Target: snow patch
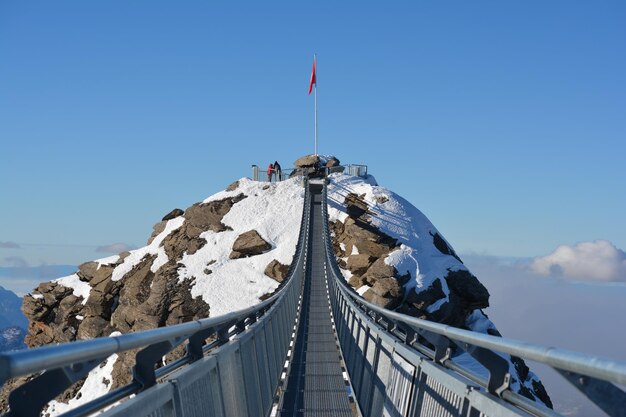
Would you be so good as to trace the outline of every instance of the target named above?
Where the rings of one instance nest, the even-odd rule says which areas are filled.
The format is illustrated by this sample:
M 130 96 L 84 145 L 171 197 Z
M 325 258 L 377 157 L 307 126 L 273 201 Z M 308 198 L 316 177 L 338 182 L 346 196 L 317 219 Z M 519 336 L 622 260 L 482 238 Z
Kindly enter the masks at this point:
M 88 376 L 76 397 L 70 400 L 66 403 L 59 402 L 55 400 L 51 401 L 44 412 L 44 414 L 49 414 L 50 417 L 55 417 L 97 398 L 107 393 L 112 385 L 112 373 L 113 367 L 118 357 L 116 353 L 109 357 L 101 364 L 95 367 L 88 375 Z
M 186 279 L 192 280 L 191 293 L 194 298 L 199 296 L 210 305 L 211 316 L 218 316 L 256 304 L 262 295 L 272 292 L 278 287 L 278 282 L 264 275 L 265 267 L 274 259 L 283 264 L 290 264 L 293 258 L 298 238 L 303 207 L 304 189 L 299 177 L 277 183 L 257 182 L 242 177 L 236 190 L 220 192 L 204 200 L 205 203 L 235 196 L 242 193 L 248 197 L 235 204 L 221 221 L 234 230 L 219 232 L 207 231 L 199 235 L 208 242 L 193 255 L 185 254 L 180 262 L 184 265 L 178 270 L 180 282 Z M 255 230 L 272 245 L 272 249 L 262 254 L 234 260 L 229 258 L 234 243 L 239 235 L 250 230 Z M 211 275 L 204 272 L 205 268 L 211 269 Z M 208 261 L 216 261 L 208 267 Z
M 362 286 L 355 291 L 361 296 L 363 296 L 365 292 L 371 288 L 371 287 L 367 285 L 364 285 Z
M 82 305 L 85 305 L 89 297 L 91 287 L 88 283 L 81 281 L 77 274 L 73 274 L 71 275 L 54 280 L 52 281 L 69 288 L 73 289 L 73 295 L 77 297 L 83 297 Z
M 131 251 L 129 255 L 125 258 L 123 262 L 113 270 L 112 281 L 119 281 L 138 264 L 139 264 L 144 257 L 148 255 L 158 255 L 151 268 L 152 272 L 156 272 L 157 268 L 153 270 L 155 264 L 159 263 L 159 267 L 168 262 L 164 249 L 159 247 L 164 239 L 173 231 L 181 227 L 185 220 L 183 216 L 180 216 L 168 221 L 163 231 L 158 235 L 155 238 L 150 245 Z
M 114 264 L 118 261 L 120 257 L 119 255 L 114 255 L 112 256 L 111 256 L 95 260 L 96 261 L 93 261 L 98 263 L 98 270 L 101 266 L 106 265 Z
M 439 232 L 423 213 L 405 199 L 384 187 L 378 186 L 373 176 L 364 178 L 340 173 L 330 174 L 331 181 L 328 189 L 329 221 L 344 221 L 348 217 L 344 199 L 351 193 L 361 196 L 374 215 L 370 216 L 371 224 L 387 235 L 396 239 L 401 246 L 386 257 L 384 262 L 395 267 L 401 276 L 410 272 L 411 278 L 405 285 L 406 289 L 419 291 L 427 288 L 438 278 L 442 278 L 450 271 L 465 269 L 463 264 L 454 257 L 442 253 L 434 246 L 433 235 Z M 442 289 L 446 295 L 440 304 L 448 300 L 449 291 L 444 279 L 442 279 Z

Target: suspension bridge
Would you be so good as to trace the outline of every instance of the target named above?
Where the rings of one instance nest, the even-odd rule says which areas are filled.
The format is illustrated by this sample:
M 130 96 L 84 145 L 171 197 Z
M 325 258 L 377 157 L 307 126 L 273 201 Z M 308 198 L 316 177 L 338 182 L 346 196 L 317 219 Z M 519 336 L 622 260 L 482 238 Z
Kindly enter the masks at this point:
M 174 417 L 209 416 L 340 416 L 387 417 L 406 416 L 530 416 L 553 417 L 561 414 L 512 390 L 508 364 L 500 354 L 507 354 L 552 366 L 609 416 L 626 416 L 626 395 L 618 385 L 626 385 L 626 363 L 464 330 L 385 310 L 364 300 L 345 281 L 336 263 L 328 225 L 326 180 L 303 179 L 306 192 L 297 248 L 287 278 L 272 296 L 255 306 L 225 315 L 147 331 L 0 354 L 0 384 L 19 376 L 34 375 L 29 381 L 10 392 L 8 417 L 38 417 L 47 404 L 114 354 L 131 350 L 137 351 L 130 383 L 73 409 L 62 415 L 76 417 L 98 413 L 102 416 L 170 416 Z M 479 373 L 456 362 L 452 350 L 465 352 L 485 369 Z M 162 367 L 162 358 L 181 344 L 186 346 L 185 356 Z

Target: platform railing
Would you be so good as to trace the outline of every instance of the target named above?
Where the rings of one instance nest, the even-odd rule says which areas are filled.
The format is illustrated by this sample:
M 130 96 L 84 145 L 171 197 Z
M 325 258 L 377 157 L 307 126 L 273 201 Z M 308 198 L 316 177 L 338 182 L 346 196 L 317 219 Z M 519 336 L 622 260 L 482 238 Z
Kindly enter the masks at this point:
M 507 416 L 517 415 L 554 416 L 560 415 L 541 403 L 527 398 L 510 389 L 509 363 L 498 353 L 504 353 L 551 366 L 610 416 L 626 416 L 626 394 L 614 384 L 626 385 L 626 363 L 521 341 L 488 335 L 416 318 L 385 309 L 366 301 L 347 284 L 337 264 L 333 248 L 327 220 L 324 233 L 330 298 L 338 338 L 361 412 L 364 417 L 377 416 Z M 451 354 L 455 351 L 467 353 L 487 371 L 481 375 L 456 363 Z M 328 220 L 326 185 L 323 191 L 323 217 Z
M 13 390 L 9 397 L 10 410 L 4 417 L 39 417 L 46 404 L 82 378 L 111 355 L 139 348 L 132 372 L 133 378 L 131 383 L 70 411 L 63 416 L 85 416 L 118 402 L 133 394 L 137 395 L 101 415 L 110 416 L 159 415 L 195 416 L 206 415 L 241 415 L 256 416 L 269 415 L 291 341 L 303 280 L 310 221 L 310 193 L 305 179 L 305 196 L 299 237 L 295 254 L 286 279 L 272 296 L 257 305 L 224 315 L 146 331 L 5 353 L 0 353 L 0 385 L 9 379 L 34 374 L 34 378 Z M 181 358 L 162 367 L 162 359 L 166 354 L 186 342 L 186 354 Z M 202 398 L 203 401 L 188 401 L 193 398 Z M 165 382 L 157 384 L 157 379 Z

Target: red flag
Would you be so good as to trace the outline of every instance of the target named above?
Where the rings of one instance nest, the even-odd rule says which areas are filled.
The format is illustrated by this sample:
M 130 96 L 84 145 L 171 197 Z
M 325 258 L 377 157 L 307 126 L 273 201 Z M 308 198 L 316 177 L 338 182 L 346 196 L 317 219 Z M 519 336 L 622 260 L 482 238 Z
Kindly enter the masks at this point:
M 309 88 L 308 94 L 310 95 L 312 91 L 314 83 L 316 86 L 316 57 L 314 57 L 314 61 L 312 69 L 312 71 Z

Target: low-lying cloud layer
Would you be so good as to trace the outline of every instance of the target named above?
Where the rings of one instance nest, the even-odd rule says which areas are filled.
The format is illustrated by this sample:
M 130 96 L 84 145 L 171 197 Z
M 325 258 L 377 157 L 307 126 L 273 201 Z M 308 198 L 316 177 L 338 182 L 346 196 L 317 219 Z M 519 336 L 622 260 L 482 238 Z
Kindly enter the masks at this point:
M 132 246 L 124 243 L 118 242 L 119 243 L 115 243 L 108 245 L 98 246 L 95 251 L 98 252 L 103 253 L 107 253 L 116 254 L 134 249 L 136 248 Z
M 546 256 L 534 258 L 530 266 L 531 271 L 541 275 L 561 277 L 583 280 L 608 281 L 619 281 L 626 282 L 626 253 L 618 248 L 610 242 L 605 240 L 598 240 L 590 242 L 582 242 L 572 246 L 566 245 L 559 246 L 555 251 Z
M 18 243 L 10 241 L 0 241 L 0 248 L 11 249 L 20 249 L 21 247 Z
M 461 254 L 463 261 L 490 292 L 490 307 L 484 311 L 496 325 L 504 337 L 523 340 L 545 346 L 551 346 L 622 361 L 626 360 L 626 333 L 614 330 L 621 317 L 626 316 L 626 283 L 552 277 L 541 277 L 531 269 L 532 259 L 501 258 L 477 255 Z M 601 417 L 606 415 L 593 405 L 568 382 L 549 367 L 529 362 L 531 369 L 537 373 L 544 383 L 555 404 L 557 412 L 570 417 Z

